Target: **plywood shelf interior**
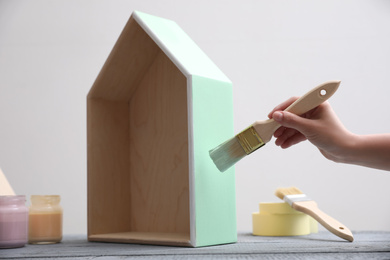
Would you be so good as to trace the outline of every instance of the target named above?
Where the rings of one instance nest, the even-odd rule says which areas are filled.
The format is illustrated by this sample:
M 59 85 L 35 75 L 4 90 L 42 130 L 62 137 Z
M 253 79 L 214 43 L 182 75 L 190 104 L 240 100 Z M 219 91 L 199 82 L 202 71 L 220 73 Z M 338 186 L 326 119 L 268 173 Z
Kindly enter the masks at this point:
M 97 78 L 88 95 L 87 100 L 88 188 L 88 239 L 92 241 L 161 244 L 187 246 L 197 246 L 194 240 L 195 221 L 194 210 L 191 200 L 194 200 L 194 177 L 190 172 L 193 167 L 191 112 L 192 110 L 188 85 L 189 79 L 160 45 L 145 29 L 145 25 L 140 16 L 132 15 L 124 29 Z

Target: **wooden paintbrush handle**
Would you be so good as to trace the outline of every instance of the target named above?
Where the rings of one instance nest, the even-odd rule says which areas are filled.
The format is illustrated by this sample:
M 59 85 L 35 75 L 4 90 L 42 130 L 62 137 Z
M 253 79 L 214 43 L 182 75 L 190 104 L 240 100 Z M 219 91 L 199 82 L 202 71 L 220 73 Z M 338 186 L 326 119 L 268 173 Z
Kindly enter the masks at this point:
M 284 110 L 298 115 L 304 114 L 309 111 L 318 106 L 331 97 L 336 91 L 340 85 L 340 81 L 328 81 L 314 88 L 307 93 L 303 96 L 298 99 L 288 107 Z
M 354 238 L 352 233 L 346 226 L 329 216 L 319 209 L 314 201 L 301 201 L 297 202 L 294 202 L 292 205 L 293 208 L 308 215 L 312 217 L 328 230 L 337 236 L 346 240 L 352 242 Z

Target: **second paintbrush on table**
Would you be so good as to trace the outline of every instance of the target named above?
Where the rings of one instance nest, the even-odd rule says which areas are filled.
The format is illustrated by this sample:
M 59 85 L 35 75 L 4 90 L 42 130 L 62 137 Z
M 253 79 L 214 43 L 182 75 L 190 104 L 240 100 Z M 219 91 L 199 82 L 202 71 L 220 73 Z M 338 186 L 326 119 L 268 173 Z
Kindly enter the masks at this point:
M 323 212 L 318 208 L 316 203 L 305 195 L 302 191 L 295 187 L 288 188 L 280 188 L 276 190 L 275 195 L 286 202 L 294 209 L 301 212 L 306 214 L 312 217 L 316 220 L 328 230 L 337 236 L 351 242 L 354 240 L 352 232 L 344 225 Z
M 240 160 L 250 154 L 270 141 L 274 132 L 280 127 L 280 124 L 272 119 L 261 121 L 257 121 L 249 127 L 234 137 L 211 150 L 209 152 L 211 158 L 219 170 L 223 172 Z M 328 81 L 316 87 L 297 100 L 284 110 L 296 114 L 301 115 L 313 109 L 331 97 L 336 91 L 340 85 L 340 81 Z

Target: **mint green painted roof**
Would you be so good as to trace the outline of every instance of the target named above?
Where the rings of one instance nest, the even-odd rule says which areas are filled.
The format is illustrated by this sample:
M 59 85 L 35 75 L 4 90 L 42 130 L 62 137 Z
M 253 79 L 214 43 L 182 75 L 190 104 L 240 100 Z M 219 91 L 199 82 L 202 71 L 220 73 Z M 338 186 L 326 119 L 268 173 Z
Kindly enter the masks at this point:
M 133 11 L 133 17 L 148 34 L 180 70 L 185 76 L 195 75 L 227 82 L 231 82 L 226 76 L 207 56 L 185 32 L 173 21 L 166 19 L 143 13 L 138 11 Z

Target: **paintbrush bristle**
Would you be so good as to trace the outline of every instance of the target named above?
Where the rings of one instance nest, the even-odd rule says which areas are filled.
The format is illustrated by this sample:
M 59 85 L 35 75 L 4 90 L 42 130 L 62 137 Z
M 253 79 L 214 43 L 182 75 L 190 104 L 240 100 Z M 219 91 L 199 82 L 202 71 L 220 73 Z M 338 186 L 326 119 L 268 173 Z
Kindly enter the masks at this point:
M 246 129 L 224 143 L 213 149 L 209 151 L 210 156 L 219 170 L 222 172 L 227 169 L 246 156 L 255 151 L 261 147 L 265 144 L 253 126 L 251 126 Z
M 279 198 L 283 200 L 286 195 L 290 195 L 303 194 L 303 192 L 296 187 L 290 187 L 288 188 L 279 188 L 275 191 L 275 195 Z
M 213 149 L 209 151 L 210 156 L 212 159 L 214 163 L 221 172 L 223 172 L 229 168 L 247 155 L 245 151 L 240 144 L 237 137 L 236 136 L 232 138 Z

